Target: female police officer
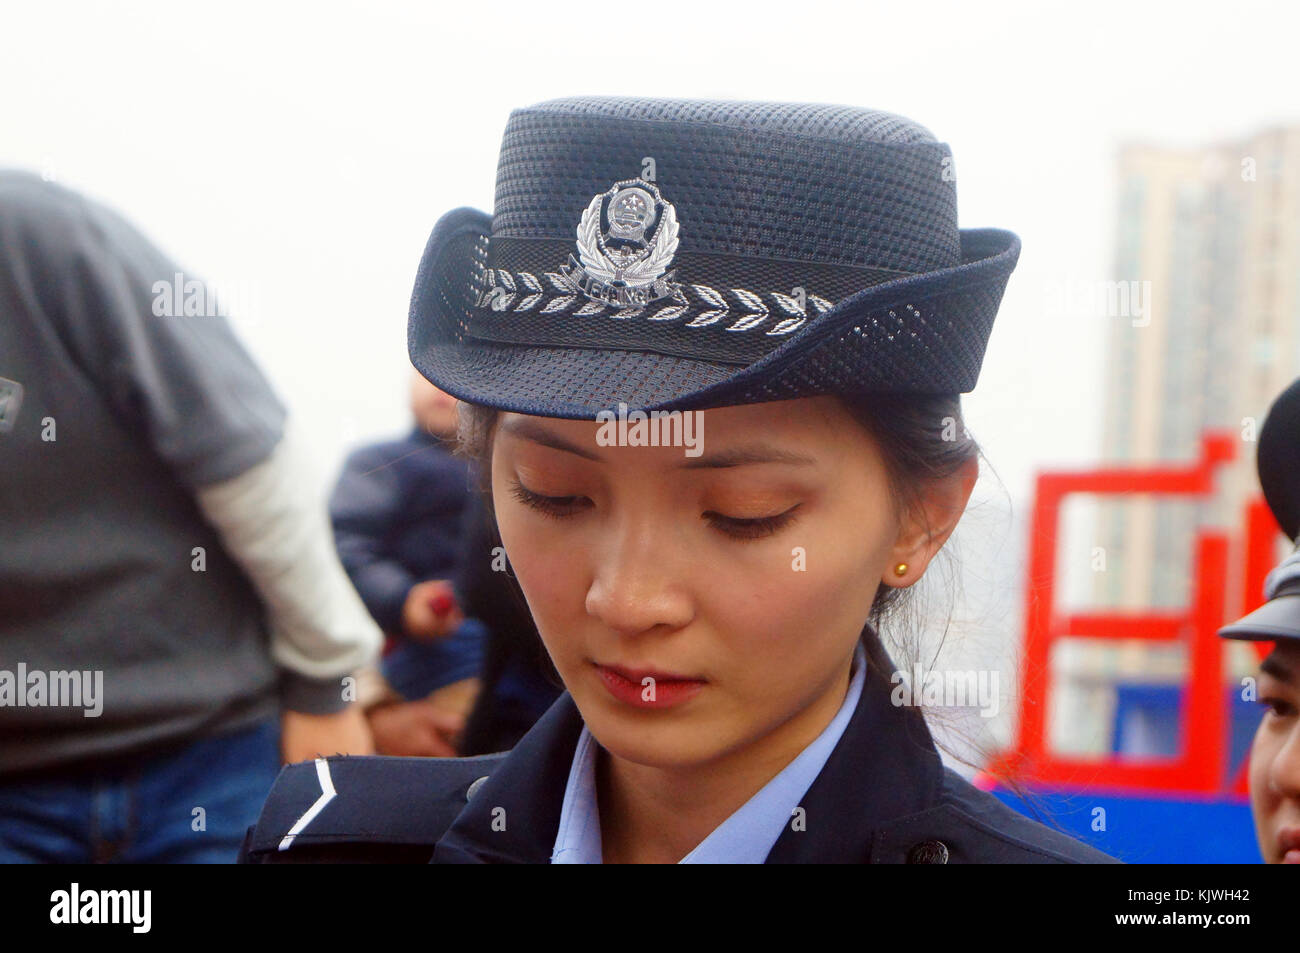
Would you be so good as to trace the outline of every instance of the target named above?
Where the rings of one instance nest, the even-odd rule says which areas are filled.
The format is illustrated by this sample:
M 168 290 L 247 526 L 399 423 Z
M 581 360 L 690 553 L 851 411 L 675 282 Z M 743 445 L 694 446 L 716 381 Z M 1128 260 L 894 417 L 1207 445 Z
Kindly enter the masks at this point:
M 829 105 L 578 98 L 543 103 L 511 114 L 499 159 L 495 216 L 460 208 L 439 220 L 424 252 L 411 303 L 410 358 L 427 379 L 462 400 L 462 443 L 479 460 L 505 551 L 482 556 L 508 562 L 566 691 L 510 753 L 475 759 L 324 759 L 286 769 L 247 845 L 245 860 L 426 859 L 443 862 L 1103 862 L 1111 858 L 1021 816 L 942 765 L 919 709 L 896 701 L 894 668 L 875 627 L 946 542 L 978 477 L 977 448 L 961 425 L 959 394 L 973 389 L 1001 294 L 1019 254 L 1019 239 L 1004 230 L 958 230 L 950 150 L 917 123 L 886 113 Z

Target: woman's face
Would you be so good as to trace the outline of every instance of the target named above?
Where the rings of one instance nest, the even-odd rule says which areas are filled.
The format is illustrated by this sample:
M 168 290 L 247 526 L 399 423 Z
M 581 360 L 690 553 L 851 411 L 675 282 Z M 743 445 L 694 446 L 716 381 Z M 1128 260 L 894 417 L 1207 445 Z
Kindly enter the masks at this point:
M 856 641 L 882 579 L 907 585 L 918 578 L 931 551 L 914 551 L 914 530 L 895 513 L 878 447 L 833 397 L 818 398 L 704 410 L 702 454 L 688 457 L 681 446 L 599 446 L 599 423 L 505 414 L 497 422 L 492 459 L 493 495 L 502 542 L 547 649 L 592 734 L 609 752 L 638 764 L 666 767 L 699 765 L 733 753 L 763 738 L 839 687 L 838 707 Z M 905 578 L 892 576 L 899 559 L 913 564 Z
M 1262 856 L 1266 863 L 1300 863 L 1300 642 L 1282 640 L 1261 665 L 1258 689 L 1258 700 L 1267 707 L 1255 736 L 1250 758 L 1249 779 L 1253 812 Z

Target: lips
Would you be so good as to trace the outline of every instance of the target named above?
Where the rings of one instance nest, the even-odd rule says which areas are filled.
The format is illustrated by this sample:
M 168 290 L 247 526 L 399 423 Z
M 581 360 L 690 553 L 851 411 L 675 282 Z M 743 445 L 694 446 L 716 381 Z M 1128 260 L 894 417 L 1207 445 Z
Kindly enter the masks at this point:
M 591 662 L 601 682 L 612 697 L 620 702 L 638 709 L 665 709 L 684 703 L 699 693 L 707 684 L 706 680 L 650 668 L 634 668 L 607 665 Z
M 1282 857 L 1282 863 L 1291 864 L 1300 864 L 1300 827 L 1290 827 L 1282 829 L 1279 833 L 1278 843 Z
M 704 682 L 704 679 L 653 669 L 628 668 L 616 665 L 604 665 L 596 663 L 598 667 L 610 671 L 638 684 L 642 683 L 646 678 L 650 678 L 657 682 Z

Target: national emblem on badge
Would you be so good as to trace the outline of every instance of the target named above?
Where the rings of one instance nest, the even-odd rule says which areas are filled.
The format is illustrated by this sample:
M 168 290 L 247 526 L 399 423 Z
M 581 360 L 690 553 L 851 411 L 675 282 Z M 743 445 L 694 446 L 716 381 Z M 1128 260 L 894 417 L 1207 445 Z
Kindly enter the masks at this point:
M 620 308 L 641 308 L 660 299 L 679 296 L 680 286 L 674 280 L 675 272 L 666 273 L 679 244 L 676 208 L 663 198 L 655 184 L 639 178 L 615 183 L 609 190 L 592 197 L 577 227 L 577 257 L 571 254 L 559 271 L 576 291 L 590 299 Z

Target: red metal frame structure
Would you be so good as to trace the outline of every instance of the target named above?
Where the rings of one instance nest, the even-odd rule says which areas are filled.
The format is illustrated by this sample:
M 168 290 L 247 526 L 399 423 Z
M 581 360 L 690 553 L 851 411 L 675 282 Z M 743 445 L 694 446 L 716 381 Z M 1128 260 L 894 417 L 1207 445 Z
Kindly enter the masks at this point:
M 1227 777 L 1228 724 L 1222 658 L 1223 644 L 1216 632 L 1226 622 L 1229 539 L 1226 533 L 1202 529 L 1196 536 L 1192 603 L 1185 611 L 1061 613 L 1055 605 L 1057 544 L 1062 504 L 1070 494 L 1208 496 L 1214 492 L 1214 470 L 1234 458 L 1237 440 L 1230 432 L 1208 431 L 1202 435 L 1200 460 L 1191 465 L 1047 473 L 1038 475 L 1032 522 L 1026 598 L 1024 659 L 1017 742 L 990 766 L 991 770 L 1029 784 L 1143 789 L 1202 794 L 1246 792 L 1245 767 L 1229 785 Z M 1180 724 L 1180 754 L 1173 759 L 1092 759 L 1061 757 L 1047 749 L 1046 703 L 1051 686 L 1050 656 L 1053 643 L 1066 637 L 1117 640 L 1185 641 L 1188 645 L 1189 671 Z M 1233 601 L 1234 619 L 1262 603 L 1263 579 L 1275 563 L 1274 550 L 1280 530 L 1262 499 L 1254 499 L 1246 508 L 1242 557 L 1245 561 L 1239 597 Z M 1262 658 L 1271 643 L 1252 643 Z

